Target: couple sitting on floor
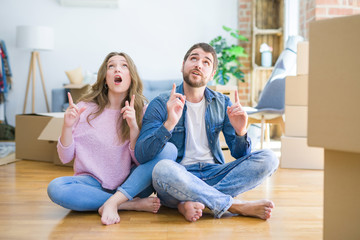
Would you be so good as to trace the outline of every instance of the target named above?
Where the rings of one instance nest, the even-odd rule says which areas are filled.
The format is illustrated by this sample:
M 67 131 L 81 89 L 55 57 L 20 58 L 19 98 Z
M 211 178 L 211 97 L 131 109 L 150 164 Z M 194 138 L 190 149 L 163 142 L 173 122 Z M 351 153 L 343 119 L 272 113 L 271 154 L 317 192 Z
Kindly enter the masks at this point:
M 146 211 L 156 213 L 162 205 L 176 209 L 189 221 L 194 222 L 200 218 L 205 207 L 211 210 L 216 218 L 220 218 L 226 211 L 244 216 L 258 217 L 265 220 L 269 218 L 274 204 L 271 200 L 242 201 L 235 199 L 236 196 L 257 186 L 278 168 L 278 159 L 270 149 L 251 152 L 251 141 L 247 135 L 247 115 L 239 102 L 237 91 L 234 104 L 223 94 L 213 91 L 206 87 L 216 72 L 218 62 L 216 53 L 210 45 L 205 43 L 198 43 L 191 47 L 185 55 L 182 67 L 183 83 L 177 87 L 173 85 L 171 92 L 162 94 L 151 101 L 146 108 L 146 98 L 142 95 L 142 84 L 133 61 L 127 54 L 113 52 L 107 55 L 99 69 L 97 81 L 92 87 L 91 91 L 76 105 L 68 92 L 69 106 L 65 113 L 62 131 L 57 147 L 61 162 L 67 163 L 74 159 L 74 176 L 58 177 L 48 185 L 48 194 L 52 201 L 66 208 L 77 211 L 98 211 L 101 216 L 101 222 L 106 225 L 120 223 L 119 210 L 129 210 Z M 232 155 L 236 160 L 225 164 L 218 137 L 221 130 Z M 149 197 L 155 191 L 158 197 Z

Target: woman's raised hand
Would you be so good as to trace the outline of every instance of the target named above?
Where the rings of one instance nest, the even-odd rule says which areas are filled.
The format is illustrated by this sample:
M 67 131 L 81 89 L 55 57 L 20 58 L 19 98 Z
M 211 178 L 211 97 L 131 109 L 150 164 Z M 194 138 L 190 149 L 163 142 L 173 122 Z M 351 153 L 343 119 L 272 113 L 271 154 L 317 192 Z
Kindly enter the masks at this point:
M 121 113 L 123 114 L 123 120 L 124 118 L 127 122 L 130 129 L 138 128 L 134 106 L 135 100 L 135 95 L 132 95 L 130 102 L 130 105 L 128 101 L 125 102 L 125 106 L 121 109 Z
M 79 109 L 76 104 L 74 104 L 71 94 L 70 95 L 70 92 L 67 93 L 69 102 L 69 106 L 66 110 L 65 114 L 64 115 L 64 127 L 72 127 L 78 120 L 81 114 L 81 113 L 85 111 L 86 107 L 83 107 Z

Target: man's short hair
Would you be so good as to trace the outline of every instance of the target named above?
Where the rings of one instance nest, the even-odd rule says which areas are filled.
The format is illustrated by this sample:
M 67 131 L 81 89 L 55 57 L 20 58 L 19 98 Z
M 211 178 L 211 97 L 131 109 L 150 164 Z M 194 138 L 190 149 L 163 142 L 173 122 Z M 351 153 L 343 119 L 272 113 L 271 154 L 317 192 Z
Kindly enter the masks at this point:
M 194 49 L 200 48 L 204 51 L 212 54 L 214 60 L 213 65 L 213 70 L 216 70 L 218 65 L 218 62 L 217 55 L 213 47 L 207 43 L 196 43 L 198 44 L 194 44 L 187 52 L 184 57 L 184 62 L 186 61 L 190 54 Z

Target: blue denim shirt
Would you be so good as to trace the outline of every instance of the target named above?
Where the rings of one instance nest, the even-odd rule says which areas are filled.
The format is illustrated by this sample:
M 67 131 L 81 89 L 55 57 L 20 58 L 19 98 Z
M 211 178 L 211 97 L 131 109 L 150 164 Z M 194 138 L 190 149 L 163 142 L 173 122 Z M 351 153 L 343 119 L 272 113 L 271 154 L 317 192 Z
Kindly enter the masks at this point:
M 174 129 L 170 133 L 163 125 L 167 118 L 167 102 L 170 96 L 170 92 L 160 95 L 150 102 L 143 119 L 142 128 L 135 147 L 135 154 L 136 158 L 140 163 L 144 163 L 152 159 L 160 152 L 167 142 L 173 143 L 178 148 L 178 153 L 177 162 L 181 162 L 185 154 L 186 136 L 186 103 L 183 110 L 183 114 Z M 228 106 L 233 105 L 228 97 L 222 94 L 206 88 L 205 91 L 206 106 L 205 117 L 207 137 L 210 149 L 214 157 L 216 163 L 224 164 L 224 158 L 219 141 L 219 133 L 222 131 L 232 156 L 237 159 L 251 152 L 251 141 L 246 134 L 243 136 L 236 135 L 235 131 L 230 122 L 226 111 Z M 184 95 L 183 84 L 176 87 L 176 92 Z

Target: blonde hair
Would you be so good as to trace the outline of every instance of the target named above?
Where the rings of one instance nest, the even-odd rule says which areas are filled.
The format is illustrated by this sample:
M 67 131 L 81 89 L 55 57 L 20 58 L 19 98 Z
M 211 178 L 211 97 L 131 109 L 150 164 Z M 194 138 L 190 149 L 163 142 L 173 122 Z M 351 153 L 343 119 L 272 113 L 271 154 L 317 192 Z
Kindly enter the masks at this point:
M 104 110 L 106 106 L 109 102 L 108 95 L 108 89 L 109 88 L 105 87 L 106 81 L 107 65 L 110 58 L 114 56 L 123 56 L 126 60 L 128 64 L 128 68 L 130 72 L 131 83 L 126 96 L 121 104 L 122 109 L 125 105 L 126 101 L 130 102 L 132 94 L 136 96 L 135 97 L 134 107 L 136 114 L 136 121 L 140 129 L 142 124 L 143 110 L 144 106 L 147 101 L 143 94 L 143 85 L 138 73 L 135 65 L 133 61 L 130 56 L 125 53 L 121 52 L 110 52 L 105 58 L 98 71 L 97 79 L 96 83 L 92 85 L 90 92 L 81 98 L 80 101 L 88 102 L 92 102 L 98 105 L 98 110 L 92 113 L 87 117 L 87 121 L 91 126 L 90 121 L 99 116 Z M 130 129 L 127 123 L 128 122 L 123 120 L 121 115 L 118 120 L 118 123 L 121 127 L 117 129 L 118 135 L 120 140 L 123 141 L 130 139 Z

